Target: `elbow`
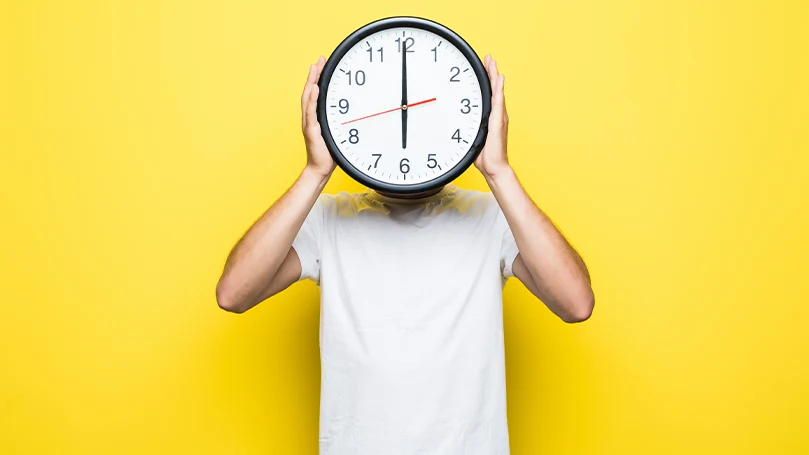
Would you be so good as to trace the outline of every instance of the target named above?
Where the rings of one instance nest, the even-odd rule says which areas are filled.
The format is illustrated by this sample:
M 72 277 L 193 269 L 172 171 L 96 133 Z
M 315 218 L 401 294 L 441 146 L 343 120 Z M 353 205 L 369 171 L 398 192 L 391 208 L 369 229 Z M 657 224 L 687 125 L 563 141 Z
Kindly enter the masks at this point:
M 222 278 L 216 286 L 216 298 L 218 306 L 222 309 L 228 312 L 240 314 L 245 312 L 245 310 L 236 297 L 235 293 L 229 287 Z
M 588 289 L 588 291 L 583 297 L 579 298 L 572 302 L 571 307 L 567 314 L 562 319 L 567 323 L 578 323 L 586 321 L 591 317 L 594 307 L 594 295 L 591 289 Z

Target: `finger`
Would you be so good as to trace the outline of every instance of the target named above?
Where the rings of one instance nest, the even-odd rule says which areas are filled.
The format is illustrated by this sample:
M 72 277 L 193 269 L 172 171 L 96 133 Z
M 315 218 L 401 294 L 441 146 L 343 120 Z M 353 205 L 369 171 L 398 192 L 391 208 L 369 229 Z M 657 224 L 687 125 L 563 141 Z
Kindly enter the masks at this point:
M 489 58 L 489 64 L 487 67 L 487 73 L 488 73 L 492 89 L 493 91 L 497 80 L 496 64 L 493 58 Z
M 316 64 L 315 63 L 316 71 L 315 79 L 314 83 L 318 83 L 319 81 L 320 76 L 326 63 L 326 59 L 322 56 L 320 56 Z
M 318 124 L 317 119 L 316 109 L 319 91 L 319 87 L 316 85 L 312 85 L 309 95 L 308 102 L 306 108 L 306 128 L 311 130 L 314 126 Z
M 310 65 L 310 68 L 306 84 L 303 91 L 301 99 L 301 111 L 304 112 L 308 98 L 310 89 L 315 76 L 315 65 Z
M 496 82 L 496 88 L 493 88 L 493 95 L 492 104 L 499 109 L 502 110 L 504 106 L 504 83 L 505 75 L 498 75 Z
M 484 67 L 488 67 L 489 60 L 491 55 L 487 54 L 486 55 L 484 58 Z

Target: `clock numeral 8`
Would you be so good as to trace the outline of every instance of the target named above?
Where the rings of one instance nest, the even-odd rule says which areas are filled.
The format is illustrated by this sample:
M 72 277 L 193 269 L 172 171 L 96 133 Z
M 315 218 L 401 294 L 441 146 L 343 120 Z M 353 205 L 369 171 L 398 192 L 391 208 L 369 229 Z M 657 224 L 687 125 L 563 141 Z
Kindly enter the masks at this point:
M 351 129 L 349 132 L 350 136 L 349 137 L 349 142 L 352 144 L 356 144 L 359 142 L 358 131 L 357 129 Z

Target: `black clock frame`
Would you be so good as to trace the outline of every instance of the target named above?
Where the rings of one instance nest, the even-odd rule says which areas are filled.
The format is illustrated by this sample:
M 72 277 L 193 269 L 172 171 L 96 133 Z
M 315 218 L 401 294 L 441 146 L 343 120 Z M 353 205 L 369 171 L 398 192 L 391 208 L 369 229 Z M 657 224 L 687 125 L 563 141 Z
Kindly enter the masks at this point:
M 488 121 L 491 109 L 491 85 L 484 65 L 469 44 L 457 34 L 445 26 L 424 18 L 403 16 L 381 19 L 359 28 L 341 42 L 330 56 L 320 76 L 317 115 L 323 138 L 330 153 L 336 163 L 350 176 L 360 183 L 375 190 L 395 194 L 415 194 L 425 192 L 439 188 L 453 181 L 471 166 L 484 146 L 488 132 Z M 436 34 L 451 43 L 466 57 L 475 73 L 481 89 L 482 107 L 481 122 L 476 136 L 465 155 L 451 170 L 429 181 L 413 184 L 393 184 L 375 179 L 363 173 L 347 160 L 338 147 L 332 135 L 328 124 L 326 108 L 327 89 L 334 72 L 344 55 L 358 43 L 370 35 L 386 29 L 400 27 L 418 28 Z

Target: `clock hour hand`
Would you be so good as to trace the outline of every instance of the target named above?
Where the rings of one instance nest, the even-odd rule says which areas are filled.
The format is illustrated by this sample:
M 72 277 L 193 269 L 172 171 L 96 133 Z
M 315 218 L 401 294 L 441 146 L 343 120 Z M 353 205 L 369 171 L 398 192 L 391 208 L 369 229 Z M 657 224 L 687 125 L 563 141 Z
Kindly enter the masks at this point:
M 408 117 L 407 106 L 408 102 L 407 97 L 407 74 L 406 57 L 407 51 L 406 40 L 402 40 L 401 46 L 400 50 L 402 54 L 402 98 L 401 102 L 402 116 L 402 148 L 406 150 L 407 138 L 407 121 Z

